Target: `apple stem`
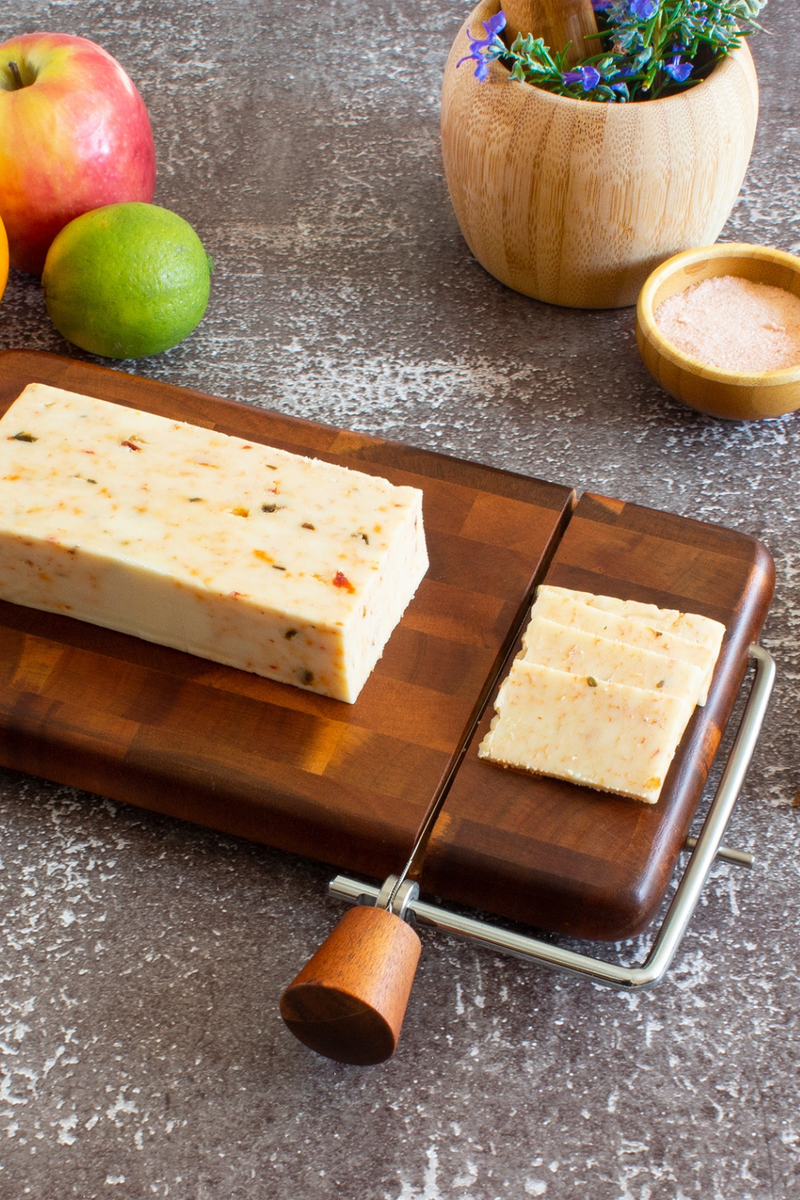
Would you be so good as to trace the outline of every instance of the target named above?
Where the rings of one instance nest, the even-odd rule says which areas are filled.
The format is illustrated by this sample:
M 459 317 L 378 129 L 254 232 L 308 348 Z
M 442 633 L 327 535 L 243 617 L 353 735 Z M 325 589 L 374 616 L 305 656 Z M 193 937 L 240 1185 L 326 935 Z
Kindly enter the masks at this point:
M 24 85 L 18 65 L 16 61 L 9 61 L 8 66 L 17 89 L 22 89 Z

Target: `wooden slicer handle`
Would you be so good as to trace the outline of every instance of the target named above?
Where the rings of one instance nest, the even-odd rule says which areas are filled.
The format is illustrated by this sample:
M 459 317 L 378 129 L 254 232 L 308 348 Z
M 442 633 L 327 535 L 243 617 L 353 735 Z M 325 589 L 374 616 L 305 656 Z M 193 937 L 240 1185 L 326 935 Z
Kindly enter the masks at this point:
M 591 0 L 503 0 L 502 8 L 506 16 L 506 37 L 509 46 L 520 32 L 524 35 L 530 33 L 542 38 L 551 51 L 560 52 L 571 42 L 567 55 L 568 65 L 573 66 L 575 62 L 600 52 L 600 46 L 596 39 L 584 40 L 587 34 L 597 33 L 597 24 Z
M 280 1013 L 291 1032 L 311 1050 L 340 1062 L 369 1066 L 389 1059 L 396 1047 L 421 950 L 420 938 L 404 919 L 381 907 L 359 906 L 349 910 L 315 954 L 286 989 L 280 1000 Z

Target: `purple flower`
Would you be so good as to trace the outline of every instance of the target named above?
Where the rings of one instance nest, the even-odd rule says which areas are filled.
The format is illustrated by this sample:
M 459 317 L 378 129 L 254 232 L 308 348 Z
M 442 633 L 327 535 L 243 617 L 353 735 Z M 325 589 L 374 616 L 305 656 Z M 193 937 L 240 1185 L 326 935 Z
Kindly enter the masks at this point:
M 584 91 L 591 91 L 600 83 L 601 79 L 600 72 L 595 68 L 591 66 L 580 66 L 574 70 L 564 73 L 563 78 L 565 84 L 573 84 L 580 83 Z
M 670 63 L 664 63 L 664 70 L 668 74 L 677 82 L 682 83 L 689 77 L 693 68 L 691 63 L 685 62 L 682 63 L 679 55 L 675 55 Z
M 492 17 L 487 21 L 483 22 L 486 33 L 493 36 L 502 32 L 506 25 L 506 18 L 504 13 L 501 9 L 496 15 Z
M 592 7 L 595 12 L 606 10 L 612 6 L 613 0 L 592 0 Z
M 497 35 L 505 28 L 506 20 L 505 13 L 501 11 L 482 24 L 486 34 L 486 38 L 473 38 L 469 33 L 470 49 L 470 54 L 459 60 L 457 66 L 472 59 L 477 63 L 474 74 L 479 81 L 484 81 L 488 75 L 488 63 L 503 54 L 505 48 Z
M 631 0 L 630 5 L 631 12 L 638 20 L 648 21 L 656 14 L 659 8 L 658 0 Z

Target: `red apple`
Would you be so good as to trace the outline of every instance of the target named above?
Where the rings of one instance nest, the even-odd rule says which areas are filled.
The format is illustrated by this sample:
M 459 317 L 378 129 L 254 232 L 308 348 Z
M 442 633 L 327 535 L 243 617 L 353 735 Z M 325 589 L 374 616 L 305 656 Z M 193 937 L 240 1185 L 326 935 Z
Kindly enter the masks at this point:
M 84 38 L 54 33 L 34 33 L 17 37 L 0 44 L 0 214 L 8 235 L 11 267 L 40 274 L 50 243 L 63 226 L 84 212 L 116 202 L 152 200 L 155 186 L 155 151 L 149 119 L 141 96 L 120 64 L 100 46 Z

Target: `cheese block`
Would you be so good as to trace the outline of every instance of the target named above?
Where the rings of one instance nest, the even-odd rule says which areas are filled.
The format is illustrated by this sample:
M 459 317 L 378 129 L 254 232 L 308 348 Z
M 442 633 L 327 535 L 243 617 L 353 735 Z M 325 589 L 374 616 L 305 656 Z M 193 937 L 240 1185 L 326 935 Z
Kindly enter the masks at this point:
M 81 619 L 352 703 L 361 689 L 427 569 L 420 491 L 365 474 L 158 416 L 38 384 L 30 384 L 0 420 L 0 598 Z
M 699 614 L 681 612 L 677 610 L 661 609 L 656 605 L 556 587 L 543 584 L 539 589 L 539 594 L 551 594 L 578 601 L 606 612 L 624 617 L 631 617 L 643 620 L 662 632 L 677 634 L 685 639 L 706 646 L 718 655 L 725 629 L 724 624 Z
M 539 616 L 535 608 L 524 636 L 523 655 L 526 661 L 600 681 L 624 684 L 681 698 L 693 707 L 701 691 L 702 673 L 697 665 L 647 650 L 633 647 L 574 627 L 567 627 Z
M 565 672 L 517 658 L 500 690 L 496 703 L 496 715 L 478 750 L 479 756 L 505 766 L 544 774 L 651 803 L 657 801 L 676 748 L 692 712 L 692 706 L 678 697 L 616 683 L 607 683 Z
M 658 629 L 654 623 L 640 618 L 617 615 L 559 594 L 554 590 L 541 590 L 535 602 L 534 610 L 536 614 L 566 626 L 578 628 L 588 633 L 656 653 L 697 666 L 701 672 L 701 683 L 696 702 L 701 705 L 705 704 L 718 653 L 712 648 L 689 640 L 676 634 Z

